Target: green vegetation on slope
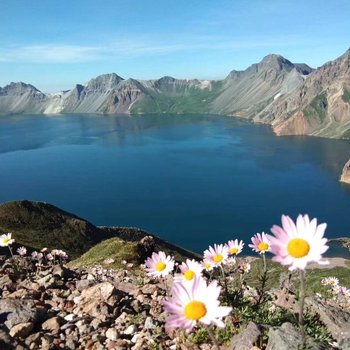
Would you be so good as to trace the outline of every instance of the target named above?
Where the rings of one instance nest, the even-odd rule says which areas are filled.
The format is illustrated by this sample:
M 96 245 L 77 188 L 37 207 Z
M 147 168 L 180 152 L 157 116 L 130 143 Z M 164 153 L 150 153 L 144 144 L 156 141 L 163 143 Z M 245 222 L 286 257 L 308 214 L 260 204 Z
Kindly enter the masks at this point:
M 326 118 L 327 114 L 328 101 L 327 98 L 327 94 L 325 91 L 315 97 L 311 102 L 303 111 L 304 115 L 308 118 L 317 116 L 321 122 Z
M 105 266 L 104 261 L 107 259 L 113 259 L 114 263 L 106 265 L 106 267 L 111 268 L 121 268 L 123 259 L 129 263 L 137 264 L 139 260 L 139 256 L 137 250 L 137 242 L 128 242 L 118 238 L 112 238 L 104 241 L 98 244 L 92 248 L 80 257 L 72 262 L 71 261 L 71 265 L 76 266 L 94 266 L 98 265 Z
M 29 248 L 39 250 L 45 247 L 52 249 L 64 249 L 71 257 L 77 257 L 102 240 L 113 236 L 113 235 L 102 231 L 91 223 L 76 216 L 47 203 L 26 201 L 15 201 L 6 203 L 0 205 L 0 233 L 12 232 L 17 244 L 25 246 Z
M 181 86 L 177 86 L 175 93 L 166 93 L 159 94 L 152 90 L 149 90 L 149 96 L 146 97 L 134 104 L 131 109 L 131 113 L 135 114 L 144 113 L 208 113 L 210 110 L 210 105 L 214 99 L 218 96 L 222 84 L 221 80 L 217 82 L 212 82 L 211 89 L 202 89 L 194 87 Z

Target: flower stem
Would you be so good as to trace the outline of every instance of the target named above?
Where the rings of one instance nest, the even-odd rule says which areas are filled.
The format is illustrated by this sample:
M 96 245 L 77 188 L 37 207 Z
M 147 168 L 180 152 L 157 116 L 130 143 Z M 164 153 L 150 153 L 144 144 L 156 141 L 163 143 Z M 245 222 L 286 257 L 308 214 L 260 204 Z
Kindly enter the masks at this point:
M 9 244 L 8 246 L 9 250 L 12 257 L 13 259 L 14 257 L 14 256 L 11 248 Z
M 228 289 L 226 277 L 223 266 L 220 266 L 222 274 L 222 275 L 224 282 L 225 291 L 226 301 L 229 302 L 229 298 Z
M 301 334 L 302 347 L 305 348 L 305 336 L 304 321 L 303 312 L 304 308 L 305 292 L 305 274 L 304 270 L 300 270 L 300 297 L 299 304 L 300 302 L 299 316 L 300 336 Z
M 220 350 L 220 348 L 216 338 L 210 326 L 211 325 L 204 325 L 212 341 L 214 346 L 217 349 L 215 350 Z
M 261 288 L 259 289 L 258 290 L 258 299 L 256 305 L 257 307 L 263 302 L 265 294 L 265 290 L 267 279 L 267 267 L 266 258 L 265 254 L 262 254 L 263 262 L 263 273 L 260 279 L 261 284 Z
M 266 259 L 265 253 L 261 255 L 263 255 L 263 260 L 264 268 L 263 273 L 265 276 L 267 272 L 267 268 Z

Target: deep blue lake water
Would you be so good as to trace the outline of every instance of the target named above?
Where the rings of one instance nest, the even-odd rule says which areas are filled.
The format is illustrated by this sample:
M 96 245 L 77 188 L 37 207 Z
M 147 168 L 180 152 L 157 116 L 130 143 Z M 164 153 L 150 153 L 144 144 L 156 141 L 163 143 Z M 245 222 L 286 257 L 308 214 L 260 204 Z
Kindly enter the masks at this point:
M 163 115 L 123 116 L 80 115 L 36 116 L 27 115 L 0 117 L 0 202 L 21 199 L 46 201 L 89 220 L 98 225 L 134 226 L 143 228 L 168 240 L 200 253 L 208 244 L 224 242 L 233 238 L 243 238 L 247 243 L 252 234 L 263 231 L 268 232 L 273 223 L 279 224 L 282 212 L 295 218 L 298 213 L 307 213 L 328 224 L 327 237 L 350 236 L 350 187 L 338 182 L 341 169 L 350 155 L 350 141 L 307 137 L 276 137 L 268 126 L 251 124 L 231 117 L 190 115 Z

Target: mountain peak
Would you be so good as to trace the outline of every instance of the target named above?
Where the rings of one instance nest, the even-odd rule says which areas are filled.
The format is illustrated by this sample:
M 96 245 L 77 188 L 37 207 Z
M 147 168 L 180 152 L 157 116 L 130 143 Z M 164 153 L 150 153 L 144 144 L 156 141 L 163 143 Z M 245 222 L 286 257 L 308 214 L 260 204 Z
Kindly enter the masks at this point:
M 109 74 L 104 74 L 92 79 L 87 83 L 86 87 L 93 90 L 102 89 L 109 90 L 115 88 L 120 82 L 124 80 L 123 78 L 119 76 L 115 73 L 107 73 Z
M 290 70 L 294 68 L 294 64 L 282 56 L 280 55 L 274 54 L 270 54 L 266 56 L 262 59 L 262 60 L 258 65 L 262 67 L 276 68 L 280 70 L 285 69 L 290 71 Z
M 7 94 L 14 95 L 19 95 L 28 92 L 37 93 L 41 93 L 41 91 L 37 89 L 37 88 L 30 84 L 27 84 L 23 82 L 11 82 L 11 83 L 2 88 L 0 86 L 0 93 L 7 95 Z

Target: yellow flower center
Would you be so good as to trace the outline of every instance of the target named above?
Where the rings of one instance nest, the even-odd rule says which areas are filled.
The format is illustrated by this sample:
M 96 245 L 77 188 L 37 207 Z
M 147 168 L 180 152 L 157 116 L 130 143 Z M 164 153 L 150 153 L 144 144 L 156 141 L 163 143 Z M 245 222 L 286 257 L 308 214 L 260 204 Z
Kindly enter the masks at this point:
M 300 258 L 304 257 L 308 254 L 310 250 L 310 246 L 308 242 L 306 240 L 299 238 L 294 238 L 289 241 L 287 248 L 289 255 L 295 258 Z
M 260 242 L 258 245 L 258 250 L 260 251 L 264 251 L 269 249 L 269 245 L 265 242 Z
M 192 270 L 188 270 L 184 272 L 184 275 L 185 279 L 189 281 L 193 279 L 195 275 L 195 274 Z
M 219 263 L 223 260 L 223 256 L 220 254 L 216 254 L 213 259 L 213 260 L 215 263 Z
M 238 248 L 236 247 L 234 247 L 229 250 L 231 255 L 232 253 L 233 255 L 237 254 L 238 250 Z
M 206 307 L 204 303 L 199 301 L 190 301 L 185 307 L 184 312 L 187 319 L 193 320 L 197 321 L 206 315 L 207 311 Z
M 3 244 L 8 245 L 10 241 L 10 239 L 9 238 L 5 238 L 3 241 Z
M 158 272 L 159 272 L 163 271 L 166 267 L 166 264 L 163 262 L 158 262 L 155 267 Z
M 205 269 L 207 269 L 211 268 L 211 264 L 207 262 L 207 263 L 204 264 Z

